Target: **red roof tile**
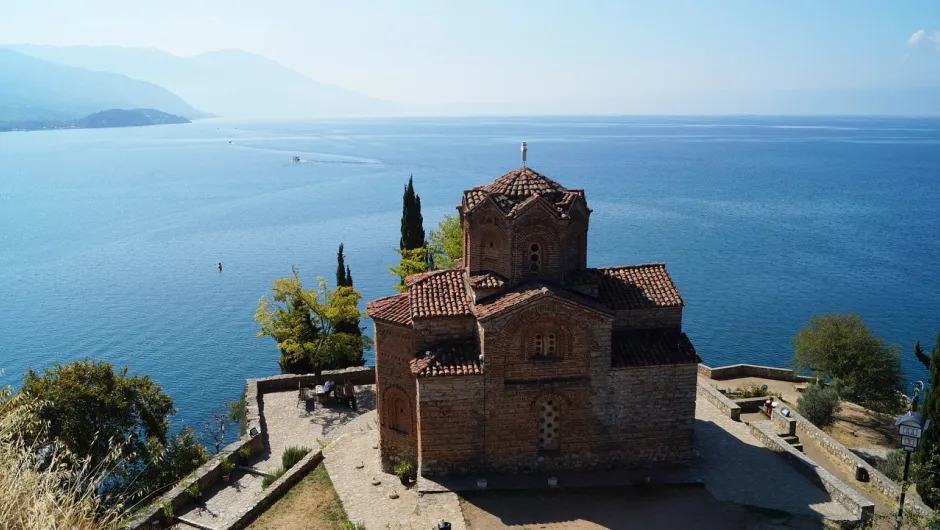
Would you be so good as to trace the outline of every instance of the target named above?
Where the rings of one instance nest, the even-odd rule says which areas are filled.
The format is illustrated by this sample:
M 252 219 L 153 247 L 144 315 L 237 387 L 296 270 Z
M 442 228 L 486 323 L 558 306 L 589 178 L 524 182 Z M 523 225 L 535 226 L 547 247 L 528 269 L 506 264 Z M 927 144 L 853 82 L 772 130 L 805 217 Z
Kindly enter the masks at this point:
M 566 276 L 566 282 L 578 284 L 597 283 L 599 296 L 607 307 L 617 310 L 682 307 L 684 303 L 664 264 L 658 263 L 583 270 Z
M 562 299 L 571 301 L 579 305 L 605 313 L 610 313 L 601 303 L 592 297 L 554 284 L 536 280 L 521 284 L 508 291 L 492 295 L 477 301 L 473 308 L 474 313 L 478 319 L 484 320 L 504 311 L 524 304 L 532 300 L 546 296 L 552 296 Z
M 404 293 L 377 299 L 367 303 L 367 313 L 369 317 L 375 320 L 386 321 L 397 324 L 410 326 L 412 322 L 410 315 L 410 311 L 408 295 Z
M 410 363 L 412 373 L 419 377 L 471 375 L 479 375 L 483 373 L 482 359 L 476 343 L 468 342 L 447 343 L 434 346 L 422 352 L 417 353 L 415 358 Z
M 482 188 L 488 192 L 504 195 L 512 199 L 521 199 L 536 194 L 542 194 L 559 193 L 567 191 L 563 186 L 542 174 L 528 167 L 521 167 L 510 171 L 496 179 L 491 183 Z
M 470 300 L 465 290 L 462 275 L 462 271 L 454 269 L 435 271 L 409 276 L 406 281 L 412 319 L 472 315 Z
M 556 213 L 563 218 L 567 217 L 571 206 L 577 198 L 584 199 L 584 190 L 568 190 L 558 183 L 530 168 L 517 168 L 499 177 L 491 183 L 485 186 L 478 186 L 464 192 L 464 201 L 466 205 L 466 211 L 472 210 L 488 198 L 492 199 L 503 213 L 510 216 L 515 215 L 522 211 L 528 203 L 536 200 L 536 195 L 548 201 Z
M 613 367 L 649 366 L 699 363 L 702 361 L 685 333 L 675 330 L 650 329 L 652 330 L 615 330 L 612 335 L 612 342 L 611 359 Z
M 479 289 L 500 289 L 506 286 L 506 279 L 496 273 L 488 272 L 468 276 L 468 282 L 471 287 Z

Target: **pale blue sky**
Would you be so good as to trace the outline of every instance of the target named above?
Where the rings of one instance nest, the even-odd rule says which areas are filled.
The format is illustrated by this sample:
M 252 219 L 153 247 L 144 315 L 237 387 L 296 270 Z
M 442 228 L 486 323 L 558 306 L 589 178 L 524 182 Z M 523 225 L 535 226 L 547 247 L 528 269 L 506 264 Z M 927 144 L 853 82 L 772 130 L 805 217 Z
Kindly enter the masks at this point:
M 409 104 L 440 104 L 458 102 L 562 101 L 578 99 L 613 100 L 645 97 L 664 92 L 689 94 L 742 90 L 811 89 L 940 86 L 940 1 L 834 0 L 760 0 L 540 1 L 480 0 L 461 2 L 441 0 L 266 0 L 262 1 L 202 0 L 0 0 L 0 41 L 63 45 L 78 44 L 152 47 L 184 55 L 225 48 L 237 48 L 270 57 L 317 80 L 352 89 L 377 98 Z

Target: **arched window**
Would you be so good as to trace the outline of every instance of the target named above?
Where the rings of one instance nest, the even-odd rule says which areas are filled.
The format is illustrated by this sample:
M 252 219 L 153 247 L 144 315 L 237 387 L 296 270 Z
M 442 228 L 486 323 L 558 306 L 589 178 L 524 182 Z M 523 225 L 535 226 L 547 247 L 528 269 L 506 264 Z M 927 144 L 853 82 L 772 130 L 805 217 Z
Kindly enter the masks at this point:
M 538 356 L 542 355 L 543 351 L 544 343 L 544 339 L 542 334 L 536 334 L 534 340 L 534 356 Z
M 544 355 L 549 356 L 555 356 L 556 352 L 556 335 L 552 333 L 548 335 Z
M 539 422 L 538 441 L 538 450 L 558 450 L 560 447 L 559 425 L 560 421 L 559 408 L 556 398 L 548 398 L 541 403 L 538 413 Z
M 392 389 L 386 394 L 385 413 L 385 425 L 394 430 L 404 433 L 408 433 L 410 426 L 410 413 L 407 400 L 400 390 Z
M 557 353 L 556 333 L 537 333 L 533 336 L 532 351 L 533 356 L 538 357 L 555 357 Z
M 541 272 L 542 260 L 542 246 L 538 243 L 532 243 L 529 247 L 529 273 L 535 275 L 539 274 Z

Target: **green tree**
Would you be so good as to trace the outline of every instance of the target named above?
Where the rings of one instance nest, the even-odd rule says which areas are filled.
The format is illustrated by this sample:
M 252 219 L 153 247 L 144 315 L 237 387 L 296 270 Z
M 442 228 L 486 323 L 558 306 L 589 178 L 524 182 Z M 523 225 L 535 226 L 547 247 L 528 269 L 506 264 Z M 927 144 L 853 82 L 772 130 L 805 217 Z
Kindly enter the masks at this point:
M 901 371 L 900 348 L 894 344 L 889 345 L 881 338 L 875 336 L 859 315 L 852 314 L 829 314 L 813 317 L 792 339 L 795 353 L 791 361 L 796 369 L 809 369 L 815 375 L 832 380 L 842 398 L 879 411 L 896 412 L 903 404 L 898 389 L 902 380 Z
M 345 264 L 344 247 L 341 242 L 338 250 L 336 275 L 337 283 L 337 287 L 344 287 L 353 288 L 353 282 L 349 266 Z M 336 330 L 343 333 L 347 333 L 361 336 L 362 331 L 360 327 L 360 320 L 358 314 L 353 321 L 341 322 L 336 323 Z
M 931 360 L 931 356 L 929 356 L 924 352 L 922 348 L 919 339 L 915 344 L 914 351 L 914 355 L 918 360 L 926 369 L 930 370 Z M 937 338 L 940 340 L 940 337 Z
M 405 250 L 410 250 L 424 247 L 426 246 L 420 197 L 415 192 L 413 184 L 413 176 L 410 176 L 403 195 L 403 205 L 401 223 L 401 230 L 400 249 Z
M 836 418 L 836 414 L 841 411 L 840 399 L 837 391 L 833 388 L 818 382 L 807 386 L 797 401 L 797 410 L 812 423 L 821 428 L 827 427 L 833 424 Z
M 931 421 L 931 425 L 924 433 L 919 445 L 917 459 L 923 472 L 918 476 L 917 490 L 926 504 L 932 507 L 940 507 L 940 334 L 939 332 L 930 356 L 928 388 L 919 411 Z
M 436 267 L 444 269 L 450 269 L 456 266 L 456 260 L 462 259 L 463 245 L 463 237 L 460 219 L 457 215 L 445 215 L 436 229 L 430 233 L 428 246 L 429 252 L 433 257 L 433 262 Z
M 337 259 L 336 282 L 336 286 L 339 287 L 346 286 L 346 278 L 347 268 L 345 265 L 344 246 L 341 242 L 338 248 Z
M 271 297 L 263 296 L 260 300 L 254 317 L 259 325 L 258 337 L 269 336 L 275 339 L 281 353 L 280 364 L 284 373 L 298 373 L 299 368 L 314 373 L 319 381 L 323 370 L 361 365 L 363 361 L 362 351 L 372 345 L 369 337 L 340 331 L 336 326 L 353 322 L 360 317 L 357 307 L 361 295 L 351 287 L 338 287 L 331 292 L 322 277 L 318 277 L 318 287 L 305 290 L 295 267 L 292 276 L 276 279 L 273 283 Z
M 411 275 L 429 271 L 425 248 L 416 248 L 418 249 L 404 250 L 396 249 L 396 252 L 401 256 L 398 265 L 389 267 L 391 274 L 399 279 L 399 283 L 394 286 L 397 291 L 404 292 L 406 289 L 406 278 Z

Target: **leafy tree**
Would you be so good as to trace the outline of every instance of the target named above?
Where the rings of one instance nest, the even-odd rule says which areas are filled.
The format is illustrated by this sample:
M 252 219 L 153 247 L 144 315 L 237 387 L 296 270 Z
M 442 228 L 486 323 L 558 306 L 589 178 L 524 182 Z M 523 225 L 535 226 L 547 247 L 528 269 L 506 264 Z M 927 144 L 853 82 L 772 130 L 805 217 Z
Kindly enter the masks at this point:
M 405 250 L 410 250 L 424 247 L 426 246 L 420 197 L 415 192 L 413 184 L 413 176 L 410 176 L 403 195 L 403 204 L 401 224 L 401 230 L 400 249 Z
M 389 267 L 391 274 L 399 279 L 399 283 L 395 285 L 395 289 L 401 292 L 406 291 L 406 278 L 411 275 L 428 271 L 428 266 L 425 248 L 416 248 L 418 249 L 404 250 L 395 249 L 400 256 L 399 264 L 396 266 Z
M 796 369 L 809 369 L 817 376 L 833 379 L 834 384 L 842 398 L 880 411 L 895 412 L 903 405 L 898 389 L 902 379 L 901 372 L 900 349 L 896 344 L 887 345 L 882 338 L 875 336 L 859 315 L 852 314 L 830 314 L 819 316 L 813 316 L 808 324 L 802 328 L 792 340 L 795 352 L 791 361 Z
M 30 369 L 24 376 L 20 394 L 35 405 L 37 421 L 28 434 L 39 447 L 62 447 L 77 458 L 86 459 L 90 468 L 107 474 L 99 490 L 107 504 L 147 498 L 174 483 L 200 465 L 209 457 L 206 449 L 197 443 L 190 428 L 168 438 L 169 416 L 176 412 L 170 397 L 163 394 L 161 388 L 147 376 L 129 376 L 126 367 L 116 371 L 110 363 L 84 359 L 44 370 L 41 374 Z M 118 454 L 118 462 L 113 461 L 115 450 Z
M 229 419 L 239 425 L 239 436 L 242 436 L 247 433 L 247 415 L 246 392 L 244 388 L 239 399 L 228 402 L 229 415 Z
M 163 393 L 159 385 L 146 376 L 128 376 L 126 367 L 116 371 L 110 363 L 86 359 L 62 365 L 57 363 L 52 369 L 44 369 L 42 375 L 29 368 L 23 378 L 22 393 L 38 404 L 38 416 L 47 426 L 32 434 L 41 444 L 57 442 L 76 455 L 90 458 L 92 466 L 104 462 L 116 444 L 122 444 L 124 456 L 148 455 L 148 439 L 153 439 L 162 444 L 166 443 L 169 425 L 168 416 L 176 412 L 171 398 Z
M 431 232 L 428 246 L 429 252 L 433 257 L 433 264 L 443 269 L 450 269 L 456 266 L 456 261 L 462 257 L 463 245 L 463 235 L 459 217 L 455 215 L 445 215 L 436 229 Z
M 372 345 L 369 337 L 340 331 L 337 326 L 355 321 L 360 315 L 356 307 L 362 295 L 350 287 L 338 287 L 331 292 L 322 277 L 318 277 L 318 288 L 304 289 L 296 269 L 293 267 L 293 276 L 275 279 L 272 288 L 273 295 L 261 297 L 254 317 L 259 325 L 258 337 L 269 336 L 275 339 L 281 353 L 280 364 L 284 373 L 295 373 L 314 372 L 319 381 L 323 370 L 361 365 L 363 361 L 362 351 Z
M 917 459 L 924 472 L 919 475 L 917 482 L 917 490 L 926 504 L 932 507 L 940 507 L 940 334 L 939 332 L 930 356 L 928 389 L 919 410 L 925 417 L 931 421 L 931 426 L 924 432 L 918 448 Z M 915 346 L 915 355 L 919 346 Z
M 836 414 L 841 411 L 840 399 L 837 391 L 833 388 L 818 382 L 807 386 L 797 401 L 797 410 L 812 423 L 821 428 L 827 427 L 833 424 L 836 418 Z

